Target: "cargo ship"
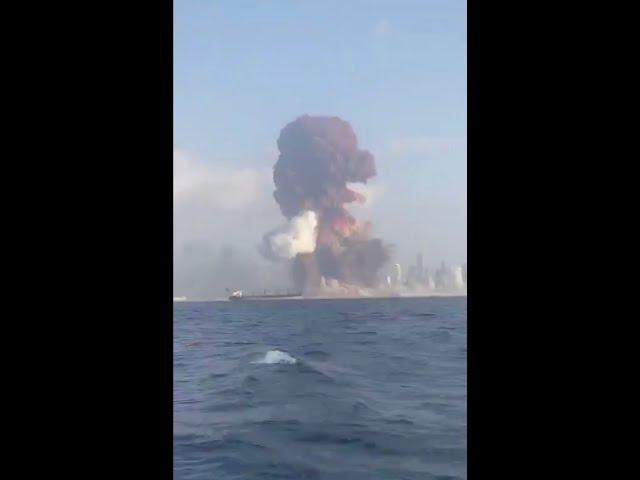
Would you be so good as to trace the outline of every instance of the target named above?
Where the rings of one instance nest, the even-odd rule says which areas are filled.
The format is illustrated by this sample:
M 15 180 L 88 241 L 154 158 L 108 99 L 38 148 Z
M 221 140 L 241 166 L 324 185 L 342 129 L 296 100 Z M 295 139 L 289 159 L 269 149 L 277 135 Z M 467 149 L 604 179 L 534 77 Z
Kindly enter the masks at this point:
M 302 292 L 296 293 L 289 293 L 289 292 L 282 294 L 269 294 L 257 295 L 253 294 L 249 295 L 245 295 L 241 290 L 234 290 L 229 297 L 229 300 L 235 301 L 242 300 L 270 299 L 296 298 L 302 298 Z

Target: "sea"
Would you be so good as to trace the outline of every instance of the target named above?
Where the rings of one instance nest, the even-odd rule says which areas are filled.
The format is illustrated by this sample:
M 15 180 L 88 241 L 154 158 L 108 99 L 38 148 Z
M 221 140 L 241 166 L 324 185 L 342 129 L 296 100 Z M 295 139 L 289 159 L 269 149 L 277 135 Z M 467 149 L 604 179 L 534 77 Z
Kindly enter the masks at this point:
M 467 297 L 430 297 L 424 298 L 186 302 L 174 303 L 173 392 L 174 397 L 173 448 L 174 480 L 287 479 L 375 480 L 380 479 L 467 479 Z

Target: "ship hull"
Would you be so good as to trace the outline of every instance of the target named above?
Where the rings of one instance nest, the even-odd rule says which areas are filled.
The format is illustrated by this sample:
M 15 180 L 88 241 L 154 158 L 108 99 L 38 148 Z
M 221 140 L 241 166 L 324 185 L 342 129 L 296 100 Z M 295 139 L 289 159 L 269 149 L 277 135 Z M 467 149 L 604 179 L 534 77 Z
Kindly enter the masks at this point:
M 230 296 L 228 299 L 232 301 L 247 300 L 276 299 L 297 298 L 303 297 L 301 293 L 299 294 L 283 294 L 261 295 L 256 295 Z

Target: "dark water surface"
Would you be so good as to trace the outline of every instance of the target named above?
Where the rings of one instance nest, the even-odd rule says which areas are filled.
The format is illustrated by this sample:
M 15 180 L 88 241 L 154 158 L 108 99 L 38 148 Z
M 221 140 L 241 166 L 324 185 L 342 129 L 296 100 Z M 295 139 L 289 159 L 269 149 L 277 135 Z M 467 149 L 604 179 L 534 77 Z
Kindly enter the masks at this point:
M 452 298 L 219 302 L 174 304 L 174 479 L 233 479 L 466 479 L 466 298 Z

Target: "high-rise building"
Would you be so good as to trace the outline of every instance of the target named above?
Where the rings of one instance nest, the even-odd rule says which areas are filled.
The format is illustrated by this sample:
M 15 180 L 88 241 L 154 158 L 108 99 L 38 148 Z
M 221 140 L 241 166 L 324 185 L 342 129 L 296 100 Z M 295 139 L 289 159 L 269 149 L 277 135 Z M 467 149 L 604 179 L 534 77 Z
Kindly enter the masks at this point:
M 434 290 L 435 288 L 435 283 L 432 273 L 427 270 L 426 269 L 425 274 L 424 285 L 430 290 Z
M 421 253 L 417 253 L 416 264 L 416 275 L 418 282 L 423 283 L 424 281 L 424 273 L 423 257 Z
M 465 285 L 463 277 L 463 270 L 461 266 L 456 267 L 452 268 L 451 272 L 452 288 L 456 290 L 462 290 Z
M 435 275 L 435 284 L 436 288 L 441 289 L 446 289 L 448 286 L 448 279 L 446 263 L 443 260 L 440 267 L 436 270 Z
M 407 274 L 407 280 L 406 282 L 408 286 L 412 287 L 416 285 L 418 279 L 417 278 L 417 270 L 415 265 L 411 265 Z
M 393 273 L 392 277 L 395 285 L 400 285 L 402 282 L 402 271 L 401 267 L 399 263 L 396 263 L 393 267 Z

